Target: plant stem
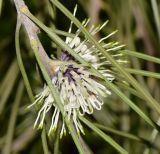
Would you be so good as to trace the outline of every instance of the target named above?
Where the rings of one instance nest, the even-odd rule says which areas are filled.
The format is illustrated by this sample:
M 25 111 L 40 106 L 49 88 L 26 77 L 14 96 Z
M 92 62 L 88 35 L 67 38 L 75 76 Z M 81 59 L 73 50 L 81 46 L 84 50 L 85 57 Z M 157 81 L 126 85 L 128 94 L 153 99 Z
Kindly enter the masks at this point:
M 17 18 L 17 23 L 15 37 L 15 42 L 16 52 L 18 64 L 23 78 L 26 89 L 29 97 L 32 103 L 33 101 L 34 103 L 34 96 L 29 82 L 26 71 L 25 70 L 25 69 L 21 55 L 20 49 L 19 38 L 19 33 L 21 25 L 21 21 L 18 19 Z
M 91 129 L 95 132 L 102 138 L 112 146 L 119 152 L 122 154 L 127 154 L 129 153 L 118 144 L 108 135 L 104 133 L 89 121 L 85 118 L 83 116 L 79 116 L 80 120 L 84 123 Z
M 42 61 L 46 68 L 50 76 L 54 75 L 53 74 L 53 70 L 51 69 L 50 60 L 50 59 L 46 53 L 37 35 L 38 31 L 39 33 L 39 28 L 26 16 L 23 14 L 22 14 L 20 10 L 22 9 L 23 10 L 28 9 L 23 0 L 14 0 L 15 5 L 17 10 L 18 16 L 19 21 L 20 19 L 20 24 L 21 22 L 24 26 L 28 35 L 30 41 L 31 43 L 32 39 L 35 39 L 38 43 L 39 41 L 38 45 L 38 49 L 39 49 L 38 51 Z
M 57 128 L 55 137 L 54 148 L 54 154 L 59 154 L 59 143 L 60 137 L 59 139 L 61 128 L 60 130 L 61 125 L 60 121 L 58 124 L 58 128 Z
M 160 64 L 160 58 L 158 58 L 145 54 L 138 52 L 127 50 L 121 50 L 120 52 L 126 55 L 134 56 L 135 57 L 145 60 L 150 61 L 155 63 Z
M 145 144 L 146 144 L 150 145 L 151 143 L 147 140 L 145 139 L 132 134 L 124 132 L 117 130 L 114 129 L 106 126 L 100 125 L 102 124 L 95 123 L 95 127 L 96 126 L 101 129 L 107 132 L 121 136 L 126 138 L 141 142 Z
M 44 153 L 45 154 L 49 154 L 48 145 L 47 145 L 46 132 L 45 127 L 44 125 L 41 136 L 42 142 Z
M 4 80 L 5 82 L 6 83 L 2 84 L 0 96 L 1 96 L 0 101 L 0 115 L 2 114 L 3 110 L 8 99 L 15 84 L 18 76 L 19 75 L 19 71 L 17 63 L 17 61 L 14 61 L 11 65 L 11 66 L 8 73 L 7 72 L 7 77 L 5 75 Z M 6 80 L 5 78 L 6 77 Z
M 24 87 L 23 82 L 21 81 L 18 87 L 17 92 L 13 105 L 11 112 L 8 129 L 7 132 L 7 133 L 4 149 L 2 150 L 2 154 L 10 154 L 11 150 L 12 140 L 14 133 L 16 121 L 18 111 L 21 98 L 23 93 Z
M 126 68 L 125 70 L 130 73 L 133 74 L 135 74 L 143 76 L 151 77 L 155 78 L 160 79 L 160 73 L 150 72 L 151 71 L 140 70 L 136 69 Z
M 26 30 L 33 50 L 37 61 L 39 65 L 43 75 L 51 91 L 51 93 L 56 102 L 58 107 L 60 110 L 66 124 L 76 145 L 80 154 L 84 154 L 83 148 L 79 141 L 79 138 L 75 130 L 74 131 L 74 127 L 67 117 L 62 104 L 59 94 L 56 88 L 52 83 L 51 78 L 54 72 L 53 73 L 52 67 L 50 63 L 51 60 L 50 59 L 46 53 L 37 35 L 38 30 L 39 30 L 37 26 L 25 15 L 21 13 L 22 9 L 24 11 L 28 11 L 28 9 L 23 0 L 14 0 L 14 2 L 16 6 L 19 17 Z

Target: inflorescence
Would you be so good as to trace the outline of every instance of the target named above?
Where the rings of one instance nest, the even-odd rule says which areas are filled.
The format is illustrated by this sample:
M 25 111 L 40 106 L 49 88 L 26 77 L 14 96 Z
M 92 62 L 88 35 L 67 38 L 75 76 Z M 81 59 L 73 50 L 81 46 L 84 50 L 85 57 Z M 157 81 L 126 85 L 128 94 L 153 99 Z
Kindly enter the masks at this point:
M 82 116 L 85 114 L 92 114 L 96 110 L 101 110 L 103 103 L 103 99 L 109 95 L 111 95 L 111 91 L 104 86 L 101 82 L 102 78 L 101 80 L 96 74 L 91 72 L 88 68 L 80 64 L 66 51 L 62 51 L 58 64 L 55 69 L 55 73 L 52 78 L 52 82 L 57 89 L 60 95 L 61 102 L 63 103 L 64 111 L 66 112 L 68 119 L 72 121 L 76 130 L 78 134 L 84 132 L 83 128 L 79 120 L 78 116 Z M 84 60 L 90 64 L 102 74 L 107 79 L 111 82 L 115 79 L 114 73 L 111 69 L 111 64 L 102 54 L 87 38 L 81 39 L 79 35 L 81 31 L 79 28 L 76 32 L 74 37 L 66 37 L 65 43 L 84 59 Z M 53 112 L 51 113 L 52 117 L 48 134 L 51 135 L 57 128 L 59 121 L 62 121 L 62 125 L 60 135 L 61 138 L 66 131 L 65 123 L 58 107 L 57 106 L 48 86 L 45 84 L 43 91 L 36 96 L 36 101 L 28 107 L 35 106 L 39 107 L 38 115 L 34 125 L 35 127 L 42 128 L 44 124 L 45 117 L 48 112 Z M 104 43 L 104 41 L 115 33 L 114 32 L 103 38 L 98 41 L 101 45 L 107 52 L 111 52 L 112 56 L 113 56 L 119 64 L 124 63 L 127 61 L 121 60 L 122 54 L 115 52 L 121 49 L 124 45 L 120 45 L 116 42 Z M 89 30 L 90 34 L 94 35 L 100 31 L 107 23 L 106 21 L 103 25 L 96 27 L 92 26 Z M 88 24 L 89 20 L 85 20 L 81 23 L 85 28 Z M 72 21 L 69 29 L 69 33 L 71 33 L 72 27 Z M 75 8 L 74 15 L 75 15 L 76 10 Z

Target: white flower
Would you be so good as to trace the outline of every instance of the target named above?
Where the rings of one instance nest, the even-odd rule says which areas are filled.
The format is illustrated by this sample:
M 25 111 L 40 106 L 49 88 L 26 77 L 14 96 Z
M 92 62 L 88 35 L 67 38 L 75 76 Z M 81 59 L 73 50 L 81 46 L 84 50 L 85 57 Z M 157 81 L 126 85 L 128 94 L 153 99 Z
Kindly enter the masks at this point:
M 86 61 L 90 63 L 95 68 L 104 76 L 110 81 L 113 81 L 115 78 L 112 71 L 111 71 L 110 67 L 112 67 L 111 63 L 103 56 L 99 49 L 96 48 L 95 45 L 90 42 L 87 38 L 81 39 L 79 36 L 81 32 L 81 31 L 79 28 L 76 32 L 74 37 L 73 38 L 69 37 L 67 37 L 65 43 L 70 47 Z M 114 31 L 105 37 L 100 39 L 98 42 L 106 51 L 106 52 L 110 52 L 110 53 L 115 60 L 120 64 L 128 63 L 128 61 L 122 59 L 122 53 L 119 53 L 119 50 L 125 45 L 119 45 L 119 43 L 117 42 L 110 42 L 106 44 L 104 41 L 116 33 L 118 31 Z M 92 26 L 89 30 L 90 34 L 94 36 L 97 33 L 109 22 L 107 20 L 105 23 L 100 26 L 100 24 L 98 27 Z M 63 51 L 63 52 L 61 55 L 61 60 L 66 61 L 73 60 L 73 57 L 68 54 L 67 51 Z M 90 20 L 83 20 L 82 24 L 85 28 L 87 26 Z M 71 33 L 72 29 L 72 23 L 73 25 L 72 21 L 69 29 L 69 33 Z M 77 7 L 76 9 L 75 7 L 74 14 L 75 15 Z
M 99 110 L 100 110 L 102 105 L 103 105 L 103 102 L 102 98 L 107 96 L 111 94 L 111 92 L 104 86 L 95 80 L 94 78 L 98 78 L 99 77 L 95 75 L 90 72 L 79 65 L 75 64 L 68 64 L 64 65 L 62 64 L 56 74 L 52 79 L 52 83 L 55 85 L 58 90 L 60 94 L 61 102 L 63 103 L 64 109 L 64 110 L 67 114 L 68 118 L 72 120 L 74 124 L 75 128 L 78 134 L 81 131 L 83 134 L 83 128 L 81 124 L 78 119 L 78 115 L 91 114 L 93 113 L 94 109 Z M 48 86 L 44 86 L 44 90 L 39 94 L 36 96 L 36 100 L 33 104 L 28 107 L 30 107 L 37 104 L 37 105 L 41 103 L 42 104 L 35 122 L 35 126 L 42 128 L 46 114 L 52 108 L 54 108 L 54 111 L 52 115 L 52 119 L 49 131 L 49 135 L 56 130 L 58 122 L 61 118 L 60 116 L 60 112 L 50 92 L 50 90 Z M 66 131 L 65 126 L 64 122 L 63 122 L 61 130 L 61 137 Z
M 62 51 L 60 59 L 54 67 L 55 73 L 52 78 L 52 82 L 55 86 L 59 92 L 61 101 L 63 103 L 64 111 L 66 112 L 68 119 L 72 121 L 78 134 L 81 132 L 84 133 L 83 128 L 79 120 L 78 115 L 82 116 L 85 114 L 92 114 L 96 110 L 101 110 L 103 103 L 103 99 L 112 93 L 105 87 L 101 83 L 101 79 L 97 75 L 92 73 L 86 68 L 78 63 L 71 55 L 66 52 L 68 51 Z M 87 38 L 81 39 L 78 35 L 82 32 L 78 29 L 73 38 L 67 36 L 65 43 L 71 48 L 85 60 L 89 63 L 103 75 L 111 82 L 115 79 L 114 73 L 111 69 L 112 65 L 101 53 Z M 36 96 L 35 102 L 31 105 L 29 107 L 36 105 L 40 108 L 34 126 L 39 128 L 43 128 L 44 121 L 48 112 L 51 112 L 52 117 L 50 122 L 49 135 L 54 132 L 57 128 L 58 122 L 62 120 L 62 125 L 60 134 L 60 138 L 61 136 L 66 133 L 66 127 L 62 116 L 58 107 L 57 106 L 55 101 L 51 94 L 50 90 L 48 86 L 44 86 L 44 88 L 42 92 Z M 114 32 L 99 40 L 99 42 L 107 52 L 113 52 L 112 55 L 119 64 L 127 62 L 121 59 L 122 55 L 120 53 L 116 53 L 124 46 L 117 43 L 117 42 L 113 43 L 109 43 L 105 44 L 104 42 L 108 37 L 112 36 L 115 32 Z M 107 23 L 106 21 L 102 26 L 96 27 L 92 26 L 89 31 L 93 36 L 102 29 Z M 85 28 L 90 20 L 86 20 L 82 23 Z M 72 21 L 70 26 L 69 33 L 71 33 L 72 25 Z M 76 9 L 74 13 L 75 16 Z

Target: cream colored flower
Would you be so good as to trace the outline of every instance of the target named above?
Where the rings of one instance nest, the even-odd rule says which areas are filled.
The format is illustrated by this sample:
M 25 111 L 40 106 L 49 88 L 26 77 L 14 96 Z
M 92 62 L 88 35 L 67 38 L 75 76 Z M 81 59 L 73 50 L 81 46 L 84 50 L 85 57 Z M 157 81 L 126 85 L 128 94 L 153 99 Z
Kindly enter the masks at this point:
M 109 95 L 111 95 L 111 91 L 104 86 L 103 85 L 100 78 L 95 74 L 89 71 L 87 67 L 83 66 L 76 61 L 67 51 L 62 51 L 60 59 L 55 66 L 55 73 L 52 78 L 52 82 L 59 92 L 61 101 L 68 118 L 68 119 L 72 121 L 78 134 L 81 132 L 84 133 L 83 128 L 79 120 L 78 115 L 82 116 L 85 114 L 92 114 L 96 110 L 101 110 L 103 103 L 103 99 Z M 111 83 L 115 78 L 113 71 L 110 68 L 113 66 L 111 64 L 91 42 L 86 38 L 83 39 L 78 35 L 82 32 L 78 29 L 73 38 L 67 36 L 65 43 L 71 48 L 85 60 L 89 63 L 103 75 L 108 79 Z M 62 116 L 58 107 L 57 106 L 55 101 L 51 94 L 49 87 L 45 85 L 42 92 L 36 96 L 35 102 L 28 107 L 34 106 L 38 106 L 39 110 L 37 118 L 34 125 L 35 127 L 42 128 L 44 123 L 44 121 L 48 112 L 51 112 L 52 117 L 50 122 L 49 135 L 53 133 L 57 128 L 58 122 L 62 120 L 62 125 L 60 135 L 61 136 L 66 133 L 66 127 Z M 112 53 L 112 55 L 119 64 L 127 62 L 121 59 L 122 55 L 120 53 L 116 53 L 124 46 L 117 43 L 117 42 L 113 43 L 109 43 L 105 44 L 104 42 L 108 37 L 112 36 L 115 32 L 114 32 L 103 38 L 98 41 L 105 50 Z M 102 29 L 107 23 L 106 21 L 102 26 L 95 27 L 93 26 L 88 30 L 93 36 Z M 82 24 L 85 28 L 90 20 L 85 20 Z M 70 26 L 69 33 L 71 33 L 72 25 L 72 21 Z M 74 13 L 75 16 L 76 9 Z
M 64 111 L 66 112 L 69 119 L 72 120 L 74 125 L 77 132 L 78 133 L 81 131 L 83 134 L 83 128 L 80 122 L 79 123 L 78 115 L 91 114 L 93 113 L 94 109 L 99 110 L 100 110 L 102 105 L 103 105 L 103 98 L 111 94 L 111 92 L 104 86 L 95 80 L 94 78 L 98 78 L 99 77 L 94 74 L 93 74 L 87 70 L 85 70 L 82 66 L 75 64 L 70 64 L 64 65 L 62 64 L 59 68 L 56 75 L 52 78 L 52 82 L 56 87 L 58 90 L 60 94 L 61 102 L 62 102 L 64 107 Z M 60 116 L 60 112 L 52 96 L 48 87 L 49 86 L 44 86 L 44 88 L 42 92 L 36 96 L 36 100 L 35 101 L 30 107 L 39 103 L 41 106 L 40 110 L 39 110 L 37 118 L 35 122 L 35 126 L 42 128 L 45 118 L 46 115 L 50 110 L 53 107 L 54 111 L 52 115 L 52 119 L 49 131 L 49 135 L 50 134 L 56 130 L 58 123 L 60 119 L 63 121 Z M 66 130 L 64 122 L 63 122 L 61 130 L 61 137 L 66 131 Z

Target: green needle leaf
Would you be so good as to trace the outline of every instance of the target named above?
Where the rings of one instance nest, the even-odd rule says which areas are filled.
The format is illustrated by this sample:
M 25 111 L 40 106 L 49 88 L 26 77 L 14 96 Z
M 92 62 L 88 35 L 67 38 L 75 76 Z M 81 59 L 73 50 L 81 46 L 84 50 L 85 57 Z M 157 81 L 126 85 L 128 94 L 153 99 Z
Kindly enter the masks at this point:
M 122 154 L 128 154 L 128 152 L 117 143 L 108 135 L 103 132 L 99 129 L 93 124 L 85 118 L 83 116 L 79 116 L 80 120 L 84 123 L 91 129 L 95 132 L 102 138 L 112 146 L 119 152 Z

